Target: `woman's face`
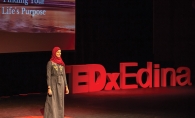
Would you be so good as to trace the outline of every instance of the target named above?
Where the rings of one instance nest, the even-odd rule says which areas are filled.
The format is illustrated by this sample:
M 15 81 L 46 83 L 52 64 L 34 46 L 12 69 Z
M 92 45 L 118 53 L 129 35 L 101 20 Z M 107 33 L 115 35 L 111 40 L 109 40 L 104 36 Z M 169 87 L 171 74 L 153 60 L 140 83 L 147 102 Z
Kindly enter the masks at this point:
M 61 50 L 58 50 L 56 53 L 57 58 L 58 57 L 61 57 Z

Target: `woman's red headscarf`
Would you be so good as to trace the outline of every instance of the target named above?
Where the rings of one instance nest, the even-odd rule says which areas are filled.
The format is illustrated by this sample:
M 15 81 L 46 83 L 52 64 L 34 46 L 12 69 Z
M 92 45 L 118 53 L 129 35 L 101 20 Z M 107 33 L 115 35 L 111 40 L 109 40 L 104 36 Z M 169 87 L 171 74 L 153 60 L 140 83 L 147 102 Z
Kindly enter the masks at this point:
M 60 47 L 54 47 L 52 51 L 52 56 L 50 60 L 51 61 L 55 63 L 59 64 L 65 67 L 65 65 L 61 57 L 57 57 L 56 54 L 57 51 L 62 49 L 58 48 Z

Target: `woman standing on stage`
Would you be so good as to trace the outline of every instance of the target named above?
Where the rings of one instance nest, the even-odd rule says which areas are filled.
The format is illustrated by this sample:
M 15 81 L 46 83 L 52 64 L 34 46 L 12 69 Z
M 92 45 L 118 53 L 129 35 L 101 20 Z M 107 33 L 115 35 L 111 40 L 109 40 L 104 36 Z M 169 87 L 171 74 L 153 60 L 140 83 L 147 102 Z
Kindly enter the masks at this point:
M 44 111 L 44 118 L 64 118 L 64 91 L 65 93 L 65 94 L 69 94 L 69 91 L 66 78 L 65 71 L 65 65 L 61 57 L 61 49 L 58 47 L 54 47 L 52 51 L 52 56 L 50 60 L 47 64 L 47 79 L 48 93 L 46 99 Z

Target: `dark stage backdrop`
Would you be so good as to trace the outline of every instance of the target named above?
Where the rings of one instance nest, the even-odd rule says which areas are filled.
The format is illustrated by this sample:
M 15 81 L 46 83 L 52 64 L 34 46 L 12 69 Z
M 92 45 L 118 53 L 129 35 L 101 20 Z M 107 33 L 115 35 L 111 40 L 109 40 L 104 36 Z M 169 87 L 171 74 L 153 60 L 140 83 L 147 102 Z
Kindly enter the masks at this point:
M 195 40 L 194 41 L 195 35 L 195 5 L 195 1 L 193 0 L 154 0 L 153 19 L 154 21 L 153 26 L 153 43 L 154 61 L 162 63 L 168 66 L 177 67 L 181 66 L 185 66 L 190 67 L 191 71 L 191 76 L 192 83 L 195 83 L 194 75 L 195 71 Z
M 107 72 L 119 72 L 119 62 L 128 62 L 135 61 L 139 62 L 139 66 L 146 67 L 146 62 L 153 60 L 153 0 L 76 0 L 76 47 L 74 51 L 62 51 L 62 57 L 67 65 L 78 64 L 84 64 L 93 63 L 102 64 L 105 68 Z M 8 53 L 0 54 L 0 70 L 0 95 L 12 95 L 21 93 L 38 92 L 46 92 L 47 89 L 46 84 L 46 65 L 48 60 L 50 59 L 51 53 L 50 51 L 43 51 L 39 52 L 30 52 L 12 53 Z

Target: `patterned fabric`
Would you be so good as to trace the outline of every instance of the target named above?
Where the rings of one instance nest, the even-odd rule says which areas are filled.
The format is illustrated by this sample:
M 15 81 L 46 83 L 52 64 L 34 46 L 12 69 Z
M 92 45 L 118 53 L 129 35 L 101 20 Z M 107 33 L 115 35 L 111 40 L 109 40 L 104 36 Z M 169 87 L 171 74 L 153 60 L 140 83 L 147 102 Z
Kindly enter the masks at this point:
M 44 113 L 44 118 L 64 118 L 64 95 L 65 90 L 64 89 L 66 85 L 67 87 L 67 83 L 65 74 L 65 70 L 64 66 L 54 63 L 51 61 L 49 61 L 47 65 L 47 85 L 51 87 L 52 93 L 52 95 L 47 95 L 45 104 Z

